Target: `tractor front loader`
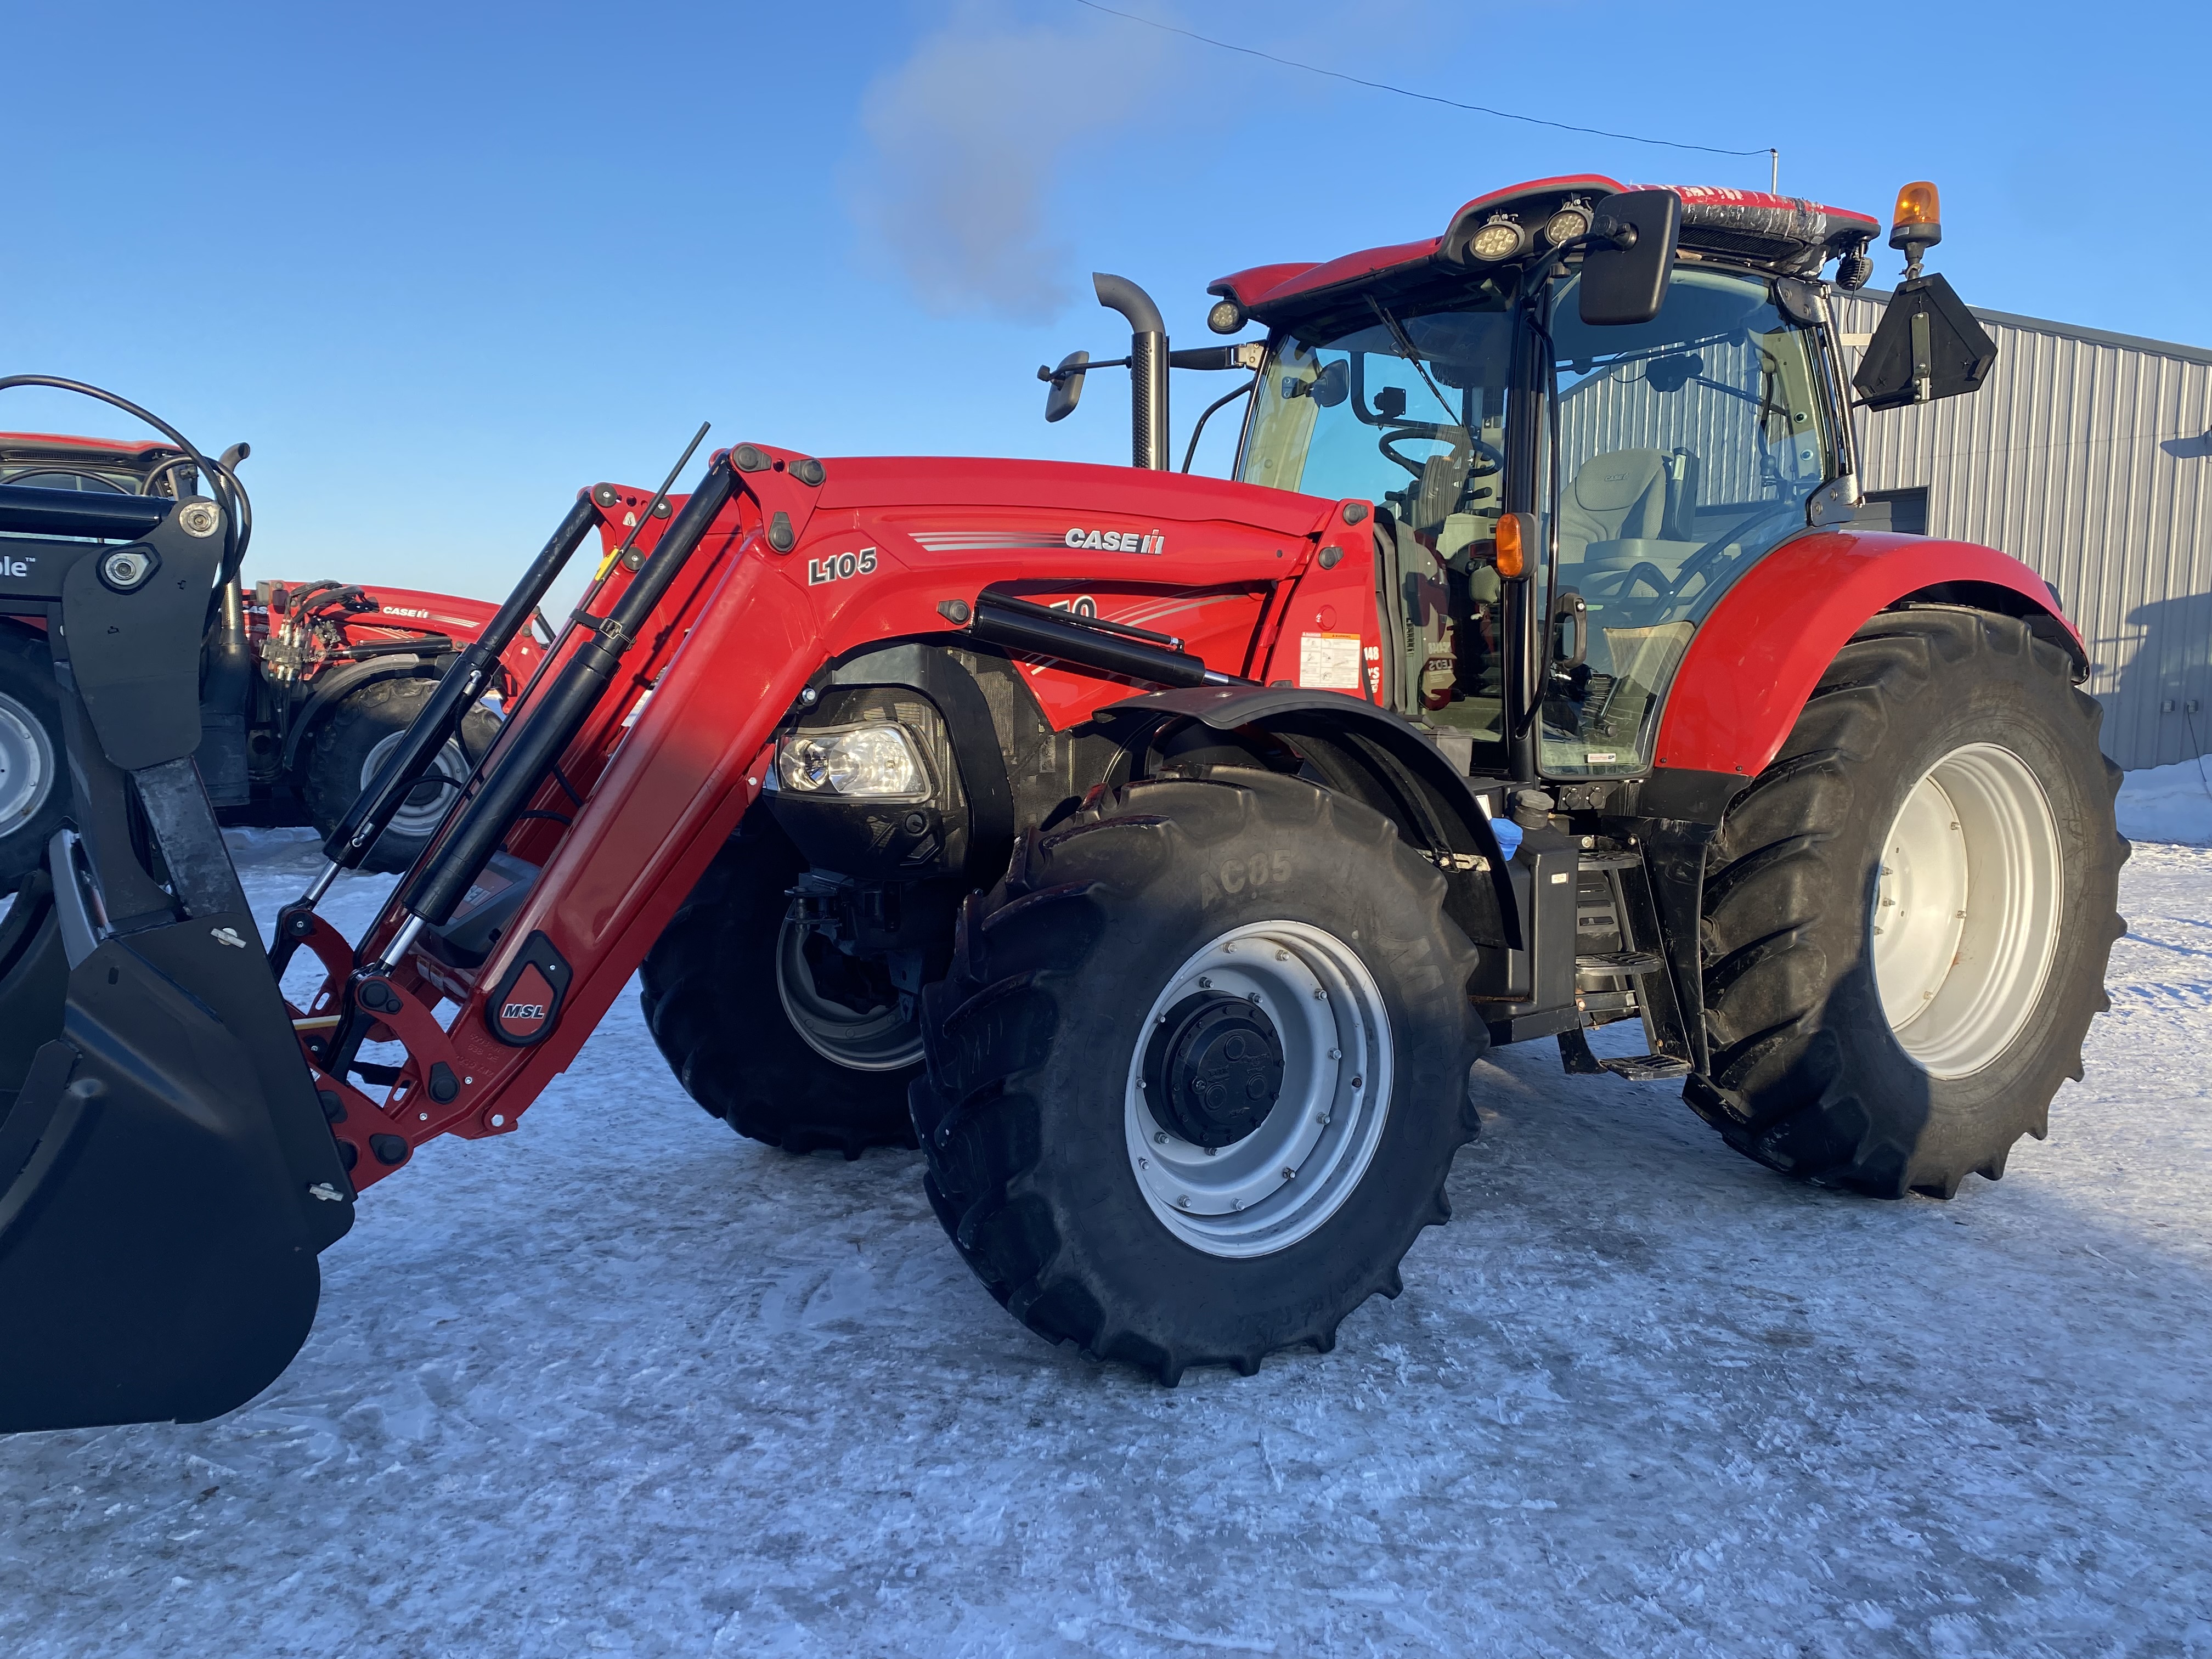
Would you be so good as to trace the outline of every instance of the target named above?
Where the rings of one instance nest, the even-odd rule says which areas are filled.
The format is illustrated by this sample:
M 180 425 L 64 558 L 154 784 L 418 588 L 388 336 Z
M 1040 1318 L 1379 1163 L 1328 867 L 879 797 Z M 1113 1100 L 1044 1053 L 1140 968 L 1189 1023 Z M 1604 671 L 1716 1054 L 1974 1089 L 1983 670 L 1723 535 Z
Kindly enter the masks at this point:
M 1863 283 L 1875 221 L 1794 199 L 1574 176 L 1478 197 L 1431 240 L 1223 278 L 1208 323 L 1265 337 L 1172 351 L 1157 306 L 1124 278 L 1097 284 L 1133 331 L 1127 357 L 1042 369 L 1057 419 L 1102 369 L 1131 371 L 1134 466 L 810 455 L 752 442 L 716 452 L 689 495 L 593 486 L 324 844 L 329 864 L 258 950 L 191 769 L 187 666 L 222 568 L 222 501 L 88 506 L 0 488 L 0 595 L 51 617 L 79 811 L 0 927 L 9 1109 L 0 1120 L 0 1429 L 208 1414 L 242 1401 L 280 1370 L 313 1316 L 315 1251 L 345 1231 L 358 1195 L 434 1136 L 507 1134 L 641 966 L 647 1025 L 686 1091 L 736 1131 L 798 1151 L 918 1145 L 933 1206 L 984 1286 L 1032 1330 L 1158 1376 L 1332 1343 L 1342 1318 L 1398 1275 L 1477 1119 L 1487 1047 L 1549 1037 L 1568 1071 L 1673 1079 L 1731 1146 L 1784 1173 L 1893 1197 L 1996 1176 L 2079 1061 L 2112 938 L 2119 842 L 2081 644 L 2033 573 L 1991 549 L 1857 530 L 1853 409 L 1971 392 L 1990 368 L 1986 337 L 1919 257 L 1936 239 L 1932 188 L 1899 198 L 1908 278 L 1849 383 L 1822 280 Z M 428 848 L 364 937 L 347 941 L 317 909 L 443 750 L 503 646 L 595 532 L 599 574 Z M 1243 373 L 1243 427 L 1231 480 L 1170 472 L 1168 382 L 1176 370 Z M 1598 1058 L 1589 1030 L 1637 1020 L 1646 1052 Z M 276 981 L 304 950 L 322 975 L 298 1007 Z

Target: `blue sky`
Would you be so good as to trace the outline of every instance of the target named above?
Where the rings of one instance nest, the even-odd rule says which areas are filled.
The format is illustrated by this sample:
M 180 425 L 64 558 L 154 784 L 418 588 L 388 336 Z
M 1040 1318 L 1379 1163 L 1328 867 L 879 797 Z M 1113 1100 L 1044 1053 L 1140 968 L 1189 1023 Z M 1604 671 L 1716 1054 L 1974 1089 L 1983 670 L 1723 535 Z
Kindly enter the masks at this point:
M 1204 343 L 1205 283 L 1234 268 L 1435 234 L 1464 198 L 1514 179 L 1585 168 L 1642 181 L 1765 185 L 1767 161 L 1650 148 L 1449 111 L 1223 53 L 1057 0 L 861 0 L 851 4 L 568 4 L 67 6 L 12 0 L 2 22 L 11 71 L 0 137 L 11 161 L 0 251 L 0 364 L 107 384 L 215 447 L 246 437 L 260 527 L 248 575 L 347 575 L 496 595 L 586 482 L 655 482 L 695 425 L 821 453 L 1002 453 L 1112 461 L 1127 459 L 1127 391 L 1102 374 L 1073 420 L 1046 428 L 1035 367 L 1073 348 L 1116 354 L 1118 323 L 1088 298 L 1091 270 L 1118 270 L 1152 289 L 1183 343 Z M 1469 0 L 1115 0 L 1121 8 L 1370 78 L 1553 118 L 1732 149 L 1779 144 L 1784 191 L 1886 216 L 1898 184 L 1926 176 L 1942 185 L 1948 240 L 1933 259 L 1972 304 L 2210 344 L 2212 5 L 2140 3 L 2094 14 L 2042 4 L 1790 7 Z M 10 392 L 0 428 L 124 431 L 90 406 Z M 1227 382 L 1177 376 L 1177 432 Z

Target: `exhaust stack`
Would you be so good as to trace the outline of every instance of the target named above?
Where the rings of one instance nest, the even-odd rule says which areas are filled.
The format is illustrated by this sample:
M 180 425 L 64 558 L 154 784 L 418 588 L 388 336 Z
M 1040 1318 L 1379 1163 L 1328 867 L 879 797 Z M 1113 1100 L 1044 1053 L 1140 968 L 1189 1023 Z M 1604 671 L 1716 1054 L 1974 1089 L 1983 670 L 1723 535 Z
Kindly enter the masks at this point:
M 1121 313 L 1133 331 L 1128 363 L 1131 378 L 1133 428 L 1132 465 L 1141 469 L 1166 470 L 1170 465 L 1169 346 L 1164 319 L 1154 301 L 1138 285 L 1127 278 L 1106 273 L 1094 273 L 1094 289 L 1101 306 Z

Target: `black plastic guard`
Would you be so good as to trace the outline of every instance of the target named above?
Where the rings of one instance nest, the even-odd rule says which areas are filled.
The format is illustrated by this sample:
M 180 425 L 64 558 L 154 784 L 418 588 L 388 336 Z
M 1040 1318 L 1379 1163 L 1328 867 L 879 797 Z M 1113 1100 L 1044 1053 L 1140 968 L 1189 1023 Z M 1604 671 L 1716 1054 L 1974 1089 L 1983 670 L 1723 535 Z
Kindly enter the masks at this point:
M 316 1233 L 349 1218 L 352 1194 L 324 1130 L 328 1198 L 304 1194 L 280 1144 L 254 1053 L 207 1004 L 150 960 L 225 952 L 219 972 L 266 972 L 258 954 L 216 944 L 212 930 L 227 927 L 252 938 L 250 916 L 204 916 L 98 945 L 69 972 L 60 1036 L 39 1048 L 0 1131 L 0 1431 L 210 1418 L 243 1403 L 282 1373 L 312 1327 L 319 1291 Z M 293 1058 L 306 1109 L 320 1122 L 304 1067 Z M 325 1229 L 311 1229 L 302 1200 L 331 1215 Z

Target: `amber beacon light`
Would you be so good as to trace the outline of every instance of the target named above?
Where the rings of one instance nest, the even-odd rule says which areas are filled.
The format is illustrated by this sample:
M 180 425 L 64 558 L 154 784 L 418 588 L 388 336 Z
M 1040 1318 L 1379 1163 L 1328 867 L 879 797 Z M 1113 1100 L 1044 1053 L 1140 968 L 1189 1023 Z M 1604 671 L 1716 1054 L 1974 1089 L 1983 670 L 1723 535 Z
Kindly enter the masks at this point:
M 1906 184 L 1899 191 L 1888 240 L 1890 246 L 1904 251 L 1907 262 L 1906 277 L 1917 276 L 1926 250 L 1942 241 L 1940 199 L 1936 184 L 1923 180 Z

